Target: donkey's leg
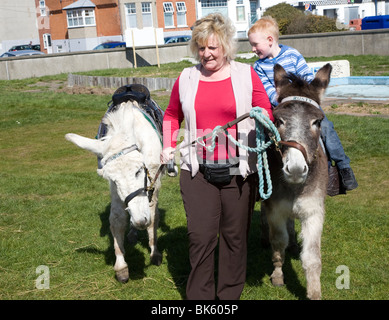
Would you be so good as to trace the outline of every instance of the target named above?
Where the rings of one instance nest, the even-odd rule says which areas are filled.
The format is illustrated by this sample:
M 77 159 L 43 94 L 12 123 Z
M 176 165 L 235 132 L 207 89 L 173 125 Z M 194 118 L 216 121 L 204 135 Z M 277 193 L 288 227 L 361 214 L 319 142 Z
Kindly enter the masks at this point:
M 321 266 L 321 255 L 320 251 L 321 243 L 321 238 L 323 223 L 323 213 L 316 211 L 315 213 L 301 220 L 301 227 L 302 249 L 301 258 L 303 269 L 304 269 L 307 283 L 307 297 L 313 300 L 317 300 L 321 298 L 321 286 L 320 282 Z
M 128 221 L 128 215 L 123 209 L 121 204 L 111 201 L 111 210 L 109 219 L 111 232 L 113 237 L 116 260 L 114 267 L 115 273 L 116 271 L 116 276 L 119 282 L 124 283 L 128 281 L 129 277 L 128 267 L 125 261 L 124 256 L 125 252 L 124 247 L 124 236 L 126 228 Z
M 151 259 L 151 263 L 158 266 L 162 263 L 162 256 L 157 247 L 157 231 L 159 223 L 159 211 L 157 205 L 158 191 L 156 190 L 152 200 L 150 209 L 151 213 L 151 223 L 149 227 L 147 229 L 149 240 L 149 244 L 151 251 L 150 257 Z
M 284 279 L 282 270 L 282 266 L 284 261 L 285 255 L 285 250 L 288 244 L 287 220 L 287 216 L 284 216 L 277 211 L 276 209 L 271 212 L 267 212 L 269 227 L 269 231 L 270 241 L 273 253 L 272 254 L 272 258 L 274 270 L 271 276 L 272 284 L 275 286 L 280 286 L 284 285 Z

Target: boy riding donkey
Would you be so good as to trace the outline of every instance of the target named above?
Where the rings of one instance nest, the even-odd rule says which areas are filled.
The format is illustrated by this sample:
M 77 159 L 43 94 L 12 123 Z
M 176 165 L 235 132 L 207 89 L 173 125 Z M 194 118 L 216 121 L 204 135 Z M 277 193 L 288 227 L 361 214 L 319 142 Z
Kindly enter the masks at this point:
M 273 69 L 276 64 L 281 65 L 286 71 L 300 76 L 309 82 L 313 80 L 314 76 L 302 55 L 295 49 L 278 43 L 279 35 L 279 30 L 277 22 L 271 16 L 266 16 L 259 20 L 252 26 L 248 32 L 248 38 L 254 52 L 259 58 L 254 65 L 254 69 L 261 79 L 273 108 L 278 105 L 277 96 L 274 80 L 274 73 Z M 343 194 L 358 187 L 358 183 L 350 166 L 350 159 L 346 154 L 332 123 L 325 116 L 321 124 L 321 137 L 328 155 L 330 167 L 333 161 L 339 172 L 340 178 L 339 188 L 335 190 L 329 190 L 327 194 L 332 195 Z

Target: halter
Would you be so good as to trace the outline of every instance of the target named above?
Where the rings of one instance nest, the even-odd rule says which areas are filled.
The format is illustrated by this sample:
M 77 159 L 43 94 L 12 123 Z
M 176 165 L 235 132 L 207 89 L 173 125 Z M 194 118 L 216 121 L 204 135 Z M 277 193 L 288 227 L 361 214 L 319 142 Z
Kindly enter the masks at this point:
M 144 169 L 145 174 L 144 183 L 144 187 L 137 190 L 131 193 L 125 198 L 124 203 L 126 207 L 128 207 L 128 203 L 137 196 L 143 194 L 148 194 L 148 199 L 150 203 L 155 188 L 154 187 L 156 181 L 158 177 L 162 170 L 162 166 L 161 165 L 154 179 L 151 178 L 149 171 L 145 165 L 143 164 L 142 168 L 140 169 Z M 123 155 L 125 155 L 133 151 L 140 151 L 137 145 L 135 144 L 134 144 L 129 147 L 127 147 L 123 149 L 106 160 L 103 164 L 103 166 L 116 159 Z M 148 187 L 148 180 L 150 180 L 150 184 Z
M 319 109 L 321 109 L 320 108 L 319 104 L 315 101 L 309 98 L 301 96 L 290 96 L 283 99 L 280 104 L 285 102 L 292 101 L 298 101 L 305 102 L 314 106 Z
M 280 144 L 283 145 L 297 149 L 302 152 L 303 155 L 306 162 L 308 163 L 308 158 L 306 150 L 301 144 L 295 141 L 286 141 L 280 140 L 279 142 L 275 141 L 275 144 L 277 149 L 281 154 Z M 320 107 L 319 104 L 315 101 L 309 98 L 301 96 L 291 96 L 284 98 L 280 103 L 280 104 L 288 102 L 296 102 L 294 101 L 304 102 L 309 104 L 319 109 L 320 111 Z

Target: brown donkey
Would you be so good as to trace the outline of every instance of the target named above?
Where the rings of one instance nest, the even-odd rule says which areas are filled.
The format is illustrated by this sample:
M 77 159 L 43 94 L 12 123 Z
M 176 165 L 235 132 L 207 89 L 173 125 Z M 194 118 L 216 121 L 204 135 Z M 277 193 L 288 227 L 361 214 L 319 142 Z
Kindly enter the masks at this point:
M 280 134 L 282 142 L 268 150 L 269 165 L 273 184 L 273 192 L 271 198 L 262 203 L 261 211 L 266 214 L 269 226 L 270 241 L 273 253 L 272 258 L 274 269 L 271 278 L 273 285 L 280 286 L 284 284 L 282 268 L 286 248 L 288 243 L 287 220 L 298 218 L 301 222 L 301 232 L 302 246 L 301 259 L 307 282 L 307 298 L 312 299 L 321 299 L 320 275 L 321 271 L 321 237 L 325 211 L 324 201 L 326 195 L 328 180 L 328 166 L 327 158 L 320 144 L 320 124 L 324 116 L 319 106 L 321 96 L 328 85 L 332 68 L 330 64 L 326 64 L 317 73 L 315 78 L 310 84 L 296 75 L 287 74 L 279 64 L 274 67 L 276 87 L 280 104 L 274 110 L 275 124 Z

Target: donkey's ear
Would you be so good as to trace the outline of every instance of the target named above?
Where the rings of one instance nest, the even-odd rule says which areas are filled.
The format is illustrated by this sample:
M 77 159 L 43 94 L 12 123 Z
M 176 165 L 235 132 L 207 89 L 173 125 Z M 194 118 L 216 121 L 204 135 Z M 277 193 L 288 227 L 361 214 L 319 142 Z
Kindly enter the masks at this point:
M 286 72 L 282 66 L 278 64 L 277 63 L 274 67 L 274 76 L 275 86 L 277 90 L 278 93 L 281 88 L 281 87 L 289 83 L 289 81 L 287 77 L 287 73 Z
M 321 68 L 320 68 L 311 84 L 312 85 L 317 88 L 318 91 L 321 96 L 324 92 L 324 91 L 328 86 L 329 85 L 332 68 L 331 64 L 328 63 Z
M 87 138 L 73 133 L 69 133 L 65 135 L 65 139 L 73 143 L 79 147 L 93 153 L 99 157 L 102 157 L 103 145 L 103 141 L 94 139 Z

